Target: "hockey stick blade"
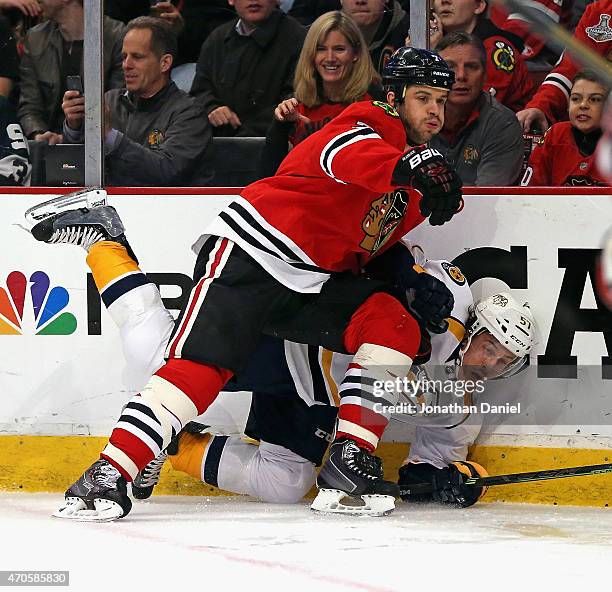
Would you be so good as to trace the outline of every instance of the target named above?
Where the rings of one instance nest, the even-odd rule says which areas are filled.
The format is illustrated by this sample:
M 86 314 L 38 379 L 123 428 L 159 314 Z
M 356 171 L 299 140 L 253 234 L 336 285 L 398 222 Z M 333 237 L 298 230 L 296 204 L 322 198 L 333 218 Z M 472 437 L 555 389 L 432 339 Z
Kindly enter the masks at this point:
M 586 476 L 599 474 L 612 473 L 612 463 L 591 465 L 545 470 L 540 471 L 481 477 L 472 477 L 467 479 L 463 484 L 476 487 L 504 485 L 539 481 L 573 477 Z M 434 490 L 431 483 L 424 483 L 400 487 L 400 496 L 426 493 L 430 493 Z
M 536 7 L 536 4 L 527 0 L 494 0 L 495 3 L 505 7 L 509 13 L 518 13 L 531 23 L 533 31 L 545 38 L 548 45 L 553 45 L 560 51 L 567 50 L 573 59 L 584 67 L 596 70 L 604 79 L 607 85 L 612 86 L 612 67 L 610 63 L 578 40 L 566 30 Z

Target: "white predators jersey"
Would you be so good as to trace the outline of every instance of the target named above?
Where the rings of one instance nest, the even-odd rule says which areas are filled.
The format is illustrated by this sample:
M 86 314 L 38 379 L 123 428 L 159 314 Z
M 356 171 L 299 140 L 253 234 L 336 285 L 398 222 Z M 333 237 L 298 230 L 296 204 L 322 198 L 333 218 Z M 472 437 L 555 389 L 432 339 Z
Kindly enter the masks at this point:
M 457 349 L 465 334 L 470 308 L 473 304 L 473 296 L 465 278 L 459 268 L 446 261 L 427 261 L 420 247 L 409 245 L 416 263 L 421 265 L 426 272 L 434 276 L 445 284 L 453 294 L 455 301 L 447 332 L 432 336 L 432 355 L 430 361 L 423 366 L 415 369 L 416 376 L 423 375 L 425 380 L 441 375 L 441 381 L 456 379 L 457 367 L 456 363 Z M 481 429 L 482 421 L 480 416 L 459 411 L 455 413 L 432 413 L 419 421 L 410 449 L 408 462 L 425 462 L 441 468 L 456 460 L 466 460 L 468 448 L 476 439 Z M 476 393 L 460 397 L 461 389 L 455 388 L 443 398 L 432 392 L 422 395 L 429 404 L 443 407 L 454 401 L 459 406 L 468 407 L 476 402 Z M 407 416 L 398 414 L 392 419 L 405 422 Z
M 474 394 L 463 396 L 462 391 L 456 388 L 457 350 L 464 336 L 470 308 L 473 304 L 473 297 L 467 281 L 458 267 L 447 261 L 427 261 L 419 248 L 409 245 L 416 262 L 423 270 L 443 282 L 454 295 L 454 308 L 448 320 L 449 328 L 444 334 L 431 334 L 431 358 L 426 365 L 413 367 L 409 380 L 414 389 L 401 395 L 398 407 L 402 410 L 392 415 L 391 420 L 416 426 L 416 436 L 412 442 L 410 458 L 414 462 L 428 462 L 440 468 L 455 460 L 465 460 L 468 446 L 472 444 L 480 431 L 481 423 L 477 418 L 463 411 L 474 401 Z M 306 345 L 285 342 L 286 360 L 299 396 L 309 405 L 320 404 L 339 405 L 338 386 L 342 381 L 353 356 L 334 353 L 319 347 L 318 357 L 320 377 L 313 377 L 313 368 Z M 326 396 L 322 397 L 314 385 L 325 384 Z

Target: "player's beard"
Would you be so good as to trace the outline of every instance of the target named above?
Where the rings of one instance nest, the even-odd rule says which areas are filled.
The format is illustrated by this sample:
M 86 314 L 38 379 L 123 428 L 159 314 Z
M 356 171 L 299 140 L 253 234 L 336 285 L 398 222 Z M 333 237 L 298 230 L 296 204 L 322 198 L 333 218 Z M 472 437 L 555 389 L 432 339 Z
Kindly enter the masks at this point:
M 409 145 L 414 146 L 426 144 L 431 140 L 434 135 L 438 134 L 441 130 L 442 126 L 440 124 L 435 131 L 427 129 L 426 122 L 434 121 L 431 117 L 427 117 L 426 119 L 419 122 L 419 125 L 411 125 L 411 121 L 403 120 Z M 422 127 L 423 131 L 419 131 Z
M 429 134 L 425 135 L 418 132 L 412 129 L 407 129 L 407 135 L 408 141 L 410 146 L 416 146 L 428 143 L 435 134 Z

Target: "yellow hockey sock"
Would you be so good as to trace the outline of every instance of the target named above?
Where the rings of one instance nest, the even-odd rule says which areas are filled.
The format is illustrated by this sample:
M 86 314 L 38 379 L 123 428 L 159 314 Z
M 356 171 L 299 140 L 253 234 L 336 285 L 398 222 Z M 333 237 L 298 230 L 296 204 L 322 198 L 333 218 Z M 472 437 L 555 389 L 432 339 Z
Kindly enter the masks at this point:
M 174 469 L 183 472 L 196 478 L 202 481 L 202 466 L 206 451 L 211 441 L 211 434 L 192 434 L 184 431 L 180 436 L 179 442 L 178 453 L 168 457 Z
M 99 291 L 103 292 L 108 285 L 113 283 L 119 278 L 127 274 L 136 273 L 141 273 L 139 266 L 129 255 L 125 246 L 112 241 L 102 241 L 94 244 L 91 248 L 86 260 L 93 273 L 94 280 Z

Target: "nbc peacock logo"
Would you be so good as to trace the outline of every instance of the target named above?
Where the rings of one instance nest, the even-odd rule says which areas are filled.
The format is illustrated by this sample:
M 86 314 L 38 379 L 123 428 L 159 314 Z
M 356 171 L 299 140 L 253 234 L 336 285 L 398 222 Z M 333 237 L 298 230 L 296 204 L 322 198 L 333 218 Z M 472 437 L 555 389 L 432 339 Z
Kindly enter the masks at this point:
M 6 278 L 6 288 L 0 287 L 0 335 L 21 335 L 25 334 L 46 335 L 69 335 L 75 332 L 77 325 L 76 317 L 71 313 L 62 311 L 67 307 L 70 298 L 67 290 L 61 286 L 57 286 L 50 289 L 51 284 L 49 276 L 44 271 L 37 271 L 31 274 L 29 282 L 23 272 L 13 271 Z

